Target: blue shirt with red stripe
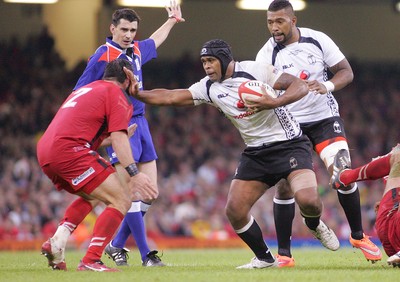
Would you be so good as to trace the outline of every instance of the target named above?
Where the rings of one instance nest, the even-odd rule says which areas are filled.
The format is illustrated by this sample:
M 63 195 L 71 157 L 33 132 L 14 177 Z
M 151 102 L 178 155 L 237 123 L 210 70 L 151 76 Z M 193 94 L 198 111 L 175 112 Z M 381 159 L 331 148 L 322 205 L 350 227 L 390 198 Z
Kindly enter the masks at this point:
M 139 41 L 133 41 L 131 48 L 123 49 L 116 43 L 112 41 L 112 37 L 106 37 L 106 44 L 101 45 L 89 59 L 85 69 L 74 88 L 75 90 L 96 80 L 102 79 L 107 63 L 118 58 L 122 58 L 128 60 L 132 65 L 135 77 L 139 84 L 139 89 L 142 90 L 143 86 L 142 65 L 154 58 L 158 57 L 154 40 L 150 39 Z M 144 115 L 145 111 L 145 104 L 137 99 L 130 97 L 134 109 L 133 116 Z

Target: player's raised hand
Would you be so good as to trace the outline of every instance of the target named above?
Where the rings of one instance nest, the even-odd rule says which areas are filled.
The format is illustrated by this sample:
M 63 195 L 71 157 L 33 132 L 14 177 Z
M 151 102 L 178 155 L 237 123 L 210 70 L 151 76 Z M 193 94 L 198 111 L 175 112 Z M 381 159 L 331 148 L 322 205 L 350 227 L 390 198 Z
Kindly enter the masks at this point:
M 175 0 L 171 0 L 173 1 L 170 1 L 170 5 L 165 7 L 168 13 L 168 17 L 170 18 L 174 18 L 178 23 L 181 22 L 185 22 L 185 20 L 182 16 L 182 14 L 181 9 L 179 4 L 177 4 Z

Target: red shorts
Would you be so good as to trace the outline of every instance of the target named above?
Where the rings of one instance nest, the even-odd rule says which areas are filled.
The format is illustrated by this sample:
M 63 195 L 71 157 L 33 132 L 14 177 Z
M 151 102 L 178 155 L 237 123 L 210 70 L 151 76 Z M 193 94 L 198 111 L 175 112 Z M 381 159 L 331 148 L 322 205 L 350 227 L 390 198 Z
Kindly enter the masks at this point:
M 387 255 L 390 256 L 400 251 L 400 213 L 399 209 L 400 197 L 400 188 L 395 188 L 385 193 L 380 203 L 375 225 L 377 233 Z
M 46 175 L 50 178 L 58 190 L 64 190 L 70 193 L 74 194 L 81 191 L 89 194 L 94 190 L 111 174 L 115 172 L 115 170 L 108 161 L 103 158 L 95 151 L 90 150 L 86 150 L 75 154 L 76 158 L 72 160 L 64 161 L 52 162 L 43 166 L 42 169 Z

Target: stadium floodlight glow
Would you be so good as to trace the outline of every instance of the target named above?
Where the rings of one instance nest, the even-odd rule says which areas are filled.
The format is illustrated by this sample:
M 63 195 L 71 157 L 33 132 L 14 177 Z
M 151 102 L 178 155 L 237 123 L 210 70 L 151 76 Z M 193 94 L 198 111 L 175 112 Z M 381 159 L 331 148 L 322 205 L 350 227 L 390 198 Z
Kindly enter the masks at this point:
M 128 6 L 143 7 L 147 7 L 164 8 L 164 7 L 169 5 L 170 1 L 168 0 L 122 0 L 118 0 L 117 3 L 118 5 L 123 6 Z M 182 1 L 180 0 L 176 0 L 176 3 L 180 5 Z
M 392 3 L 393 8 L 396 13 L 400 13 L 400 0 L 393 0 Z
M 4 0 L 4 2 L 10 3 L 27 4 L 53 4 L 58 2 L 58 0 Z
M 236 3 L 236 7 L 240 9 L 249 10 L 267 10 L 272 0 L 268 1 L 252 0 L 238 0 Z M 303 0 L 293 0 L 289 2 L 292 4 L 294 10 L 297 11 L 304 10 L 306 7 L 306 2 Z

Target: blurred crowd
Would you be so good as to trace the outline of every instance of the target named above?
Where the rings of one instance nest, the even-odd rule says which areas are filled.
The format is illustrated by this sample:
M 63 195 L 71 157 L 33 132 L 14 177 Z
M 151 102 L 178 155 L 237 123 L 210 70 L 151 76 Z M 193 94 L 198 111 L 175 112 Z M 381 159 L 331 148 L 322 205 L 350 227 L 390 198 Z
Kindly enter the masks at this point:
M 54 41 L 44 28 L 42 34 L 31 38 L 27 43 L 23 44 L 14 39 L 9 42 L 0 42 L 0 152 L 0 240 L 24 240 L 45 239 L 52 235 L 67 206 L 76 196 L 56 191 L 47 177 L 43 175 L 36 161 L 36 142 L 51 120 L 61 103 L 71 91 L 83 69 L 85 62 L 77 65 L 75 69 L 67 70 L 64 62 L 54 48 Z M 164 236 L 187 236 L 199 238 L 222 240 L 235 235 L 224 214 L 224 207 L 231 179 L 244 144 L 234 127 L 213 107 L 205 106 L 182 108 L 148 106 L 147 113 L 159 159 L 158 164 L 160 195 L 146 216 L 146 221 L 149 237 L 155 240 Z M 358 166 L 368 161 L 373 157 L 387 153 L 400 139 L 397 107 L 400 103 L 400 66 L 379 63 L 362 63 L 349 59 L 355 74 L 355 81 L 343 90 L 336 93 L 351 149 L 353 166 Z M 197 57 L 184 53 L 179 60 L 169 61 L 157 59 L 144 66 L 145 88 L 185 88 L 204 76 L 201 64 Z M 329 177 L 319 158 L 314 157 L 315 169 L 317 173 L 320 193 L 324 203 L 323 219 L 334 229 L 340 238 L 348 238 L 349 228 L 335 192 L 328 187 Z M 365 232 L 374 236 L 374 203 L 380 199 L 383 189 L 382 181 L 359 182 Z M 273 239 L 275 234 L 272 212 L 272 199 L 274 192 L 272 187 L 259 201 L 253 209 L 253 214 L 261 226 L 265 235 Z M 302 238 L 311 236 L 297 211 L 292 237 Z M 93 221 L 89 218 L 83 226 L 89 229 Z M 76 237 L 86 234 L 85 230 L 77 230 Z M 94 218 L 98 211 L 93 211 Z

